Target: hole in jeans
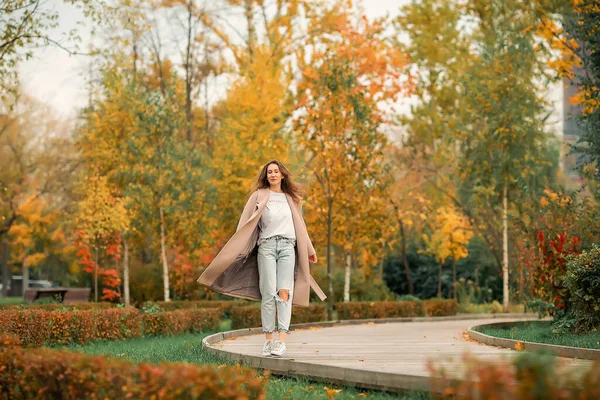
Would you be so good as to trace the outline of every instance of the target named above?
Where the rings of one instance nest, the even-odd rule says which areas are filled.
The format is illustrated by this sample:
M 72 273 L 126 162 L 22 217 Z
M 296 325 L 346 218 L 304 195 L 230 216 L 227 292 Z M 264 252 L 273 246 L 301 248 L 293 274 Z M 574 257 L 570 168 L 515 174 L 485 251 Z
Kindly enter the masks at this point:
M 277 292 L 276 299 L 277 300 L 281 302 L 288 303 L 289 303 L 290 299 L 291 298 L 289 289 L 281 289 Z M 283 299 L 280 294 L 283 291 L 287 292 L 287 295 L 288 299 L 286 300 Z

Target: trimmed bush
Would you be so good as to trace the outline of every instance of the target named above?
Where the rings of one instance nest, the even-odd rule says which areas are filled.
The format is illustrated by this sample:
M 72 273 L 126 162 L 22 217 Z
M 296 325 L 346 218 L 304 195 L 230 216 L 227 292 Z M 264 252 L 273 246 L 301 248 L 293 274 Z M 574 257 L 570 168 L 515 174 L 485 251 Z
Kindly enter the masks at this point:
M 211 331 L 217 331 L 220 324 L 221 310 L 216 308 L 181 310 L 144 314 L 134 308 L 119 309 L 115 308 L 104 310 L 48 311 L 38 310 L 12 310 L 0 311 L 0 334 L 11 334 L 18 335 L 24 347 L 33 347 L 59 345 L 82 344 L 100 340 L 117 340 L 145 336 L 174 335 L 185 333 L 193 333 Z
M 17 346 L 13 337 L 0 337 L 0 399 L 26 398 L 31 399 L 50 399 L 69 398 L 76 399 L 93 398 L 124 399 L 135 398 L 140 399 L 159 398 L 163 400 L 178 399 L 265 399 L 265 380 L 258 376 L 256 371 L 236 366 L 200 366 L 184 363 L 139 364 L 102 356 L 91 356 L 75 352 L 47 349 L 26 350 Z
M 75 343 L 82 344 L 97 340 L 116 340 L 142 336 L 141 323 L 141 317 L 138 311 L 134 309 L 115 309 L 104 310 L 47 311 L 41 310 L 14 310 L 0 311 L 0 334 L 14 334 L 20 337 L 23 347 L 35 347 L 45 345 L 66 345 Z
M 580 255 L 567 257 L 567 272 L 563 279 L 563 283 L 569 292 L 570 300 L 568 314 L 567 318 L 573 318 L 574 331 L 588 331 L 600 328 L 600 245 L 595 243 L 589 251 L 583 251 Z
M 424 300 L 422 303 L 424 312 L 428 316 L 453 316 L 457 314 L 458 310 L 458 305 L 457 301 L 450 299 L 431 299 L 429 300 Z
M 201 309 L 184 309 L 167 312 L 162 312 L 143 315 L 143 331 L 145 336 L 171 336 L 186 333 L 194 333 L 212 331 L 218 331 L 220 324 L 220 319 L 222 311 L 220 308 L 205 308 Z
M 252 305 L 256 302 L 234 300 L 230 301 L 224 301 L 204 300 L 202 301 L 174 301 L 166 302 L 162 301 L 156 302 L 148 302 L 144 304 L 144 308 L 150 304 L 156 305 L 165 311 L 170 311 L 182 309 L 212 308 L 221 308 L 224 318 L 229 318 L 231 315 L 232 309 L 236 307 L 242 307 Z
M 15 304 L 4 304 L 0 305 L 0 310 L 19 309 L 29 309 L 53 311 L 83 310 L 92 310 L 116 308 L 117 304 L 108 302 L 100 302 L 96 303 L 92 302 L 80 302 L 78 303 L 50 303 L 45 304 L 41 303 Z
M 234 329 L 250 328 L 262 326 L 261 315 L 261 306 L 247 306 L 245 307 L 237 307 L 232 309 L 231 322 L 231 328 Z M 308 307 L 292 307 L 292 311 L 291 324 L 300 323 L 316 322 L 325 321 L 327 317 L 326 309 L 324 305 L 319 304 L 317 305 L 311 305 Z
M 293 307 L 292 312 L 291 323 L 294 324 L 316 322 L 327 321 L 327 312 L 325 306 L 321 304 L 317 304 L 315 305 L 309 305 L 309 307 Z
M 261 315 L 261 306 L 246 306 L 244 307 L 237 307 L 232 309 L 231 318 L 231 329 L 238 329 L 247 328 L 258 327 L 262 326 Z
M 391 301 L 387 302 L 355 302 L 339 303 L 335 304 L 335 308 L 338 314 L 338 319 L 342 320 L 347 319 L 363 319 L 386 318 L 411 317 L 417 317 L 423 315 L 422 302 L 418 301 Z

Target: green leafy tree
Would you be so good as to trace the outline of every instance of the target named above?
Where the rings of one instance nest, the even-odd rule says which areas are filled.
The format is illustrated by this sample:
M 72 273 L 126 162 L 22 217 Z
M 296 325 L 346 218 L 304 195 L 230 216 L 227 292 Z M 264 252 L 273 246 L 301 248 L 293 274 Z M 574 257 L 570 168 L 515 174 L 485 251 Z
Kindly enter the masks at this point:
M 479 28 L 476 34 L 478 46 L 478 60 L 468 68 L 464 86 L 464 100 L 460 118 L 461 124 L 456 131 L 460 146 L 459 170 L 463 193 L 482 210 L 491 209 L 495 212 L 487 219 L 492 226 L 501 218 L 502 266 L 504 285 L 503 305 L 507 311 L 509 303 L 509 275 L 508 216 L 512 190 L 516 189 L 516 179 L 528 180 L 537 175 L 539 167 L 548 165 L 546 146 L 550 136 L 543 123 L 548 111 L 540 89 L 536 81 L 543 78 L 543 66 L 534 49 L 535 45 L 534 27 L 536 20 L 535 12 L 519 1 L 470 2 L 470 11 L 479 21 Z M 523 12 L 514 12 L 516 7 Z

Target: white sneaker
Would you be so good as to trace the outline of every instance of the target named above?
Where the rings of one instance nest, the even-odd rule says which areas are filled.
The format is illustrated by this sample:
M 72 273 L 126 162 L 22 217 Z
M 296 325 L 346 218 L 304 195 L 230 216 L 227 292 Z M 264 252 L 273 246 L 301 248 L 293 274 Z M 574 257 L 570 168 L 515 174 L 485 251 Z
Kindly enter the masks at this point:
M 261 355 L 266 356 L 270 355 L 272 350 L 273 350 L 273 340 L 265 340 L 265 341 Z
M 277 340 L 274 345 L 273 351 L 272 349 L 270 353 L 272 355 L 279 356 L 283 355 L 286 351 L 287 350 L 285 342 L 281 341 L 282 340 Z

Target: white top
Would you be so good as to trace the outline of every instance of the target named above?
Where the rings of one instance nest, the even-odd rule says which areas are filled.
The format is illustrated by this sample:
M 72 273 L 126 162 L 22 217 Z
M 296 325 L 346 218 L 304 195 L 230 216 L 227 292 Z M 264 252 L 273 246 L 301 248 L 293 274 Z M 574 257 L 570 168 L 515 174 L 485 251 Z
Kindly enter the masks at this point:
M 269 190 L 269 199 L 263 211 L 258 225 L 260 229 L 259 239 L 264 238 L 268 238 L 277 235 L 292 239 L 296 239 L 292 216 L 292 212 L 287 200 L 285 193 L 280 193 Z

